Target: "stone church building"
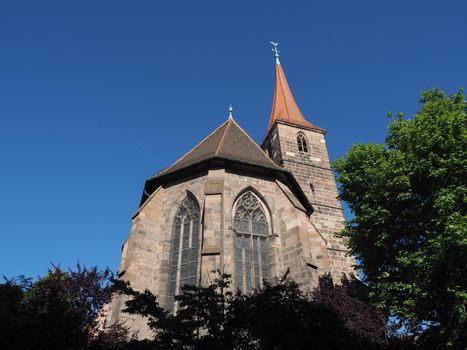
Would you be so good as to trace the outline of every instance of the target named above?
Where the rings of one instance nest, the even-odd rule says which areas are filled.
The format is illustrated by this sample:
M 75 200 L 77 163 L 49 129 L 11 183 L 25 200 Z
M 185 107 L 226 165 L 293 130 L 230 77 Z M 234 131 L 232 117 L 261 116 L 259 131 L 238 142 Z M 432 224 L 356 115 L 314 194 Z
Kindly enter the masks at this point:
M 316 286 L 319 275 L 330 272 L 336 282 L 340 281 L 341 274 L 352 272 L 353 259 L 347 256 L 342 240 L 334 235 L 343 228 L 343 211 L 337 196 L 336 182 L 330 164 L 325 141 L 325 130 L 312 124 L 304 118 L 292 95 L 276 51 L 276 81 L 271 114 L 263 141 L 259 146 L 233 118 L 231 109 L 228 119 L 173 164 L 146 181 L 139 208 L 132 218 L 131 232 L 123 245 L 119 277 L 131 283 L 132 287 L 138 290 L 148 289 L 158 296 L 159 302 L 169 310 L 174 310 L 174 298 L 184 284 L 208 283 L 215 269 L 232 275 L 232 287 L 247 292 L 262 285 L 264 279 L 269 280 L 281 275 L 288 268 L 292 278 L 300 282 L 306 291 Z M 139 332 L 140 337 L 149 336 L 145 320 L 120 312 L 124 307 L 124 297 L 111 302 L 106 324 L 111 324 L 119 320 Z

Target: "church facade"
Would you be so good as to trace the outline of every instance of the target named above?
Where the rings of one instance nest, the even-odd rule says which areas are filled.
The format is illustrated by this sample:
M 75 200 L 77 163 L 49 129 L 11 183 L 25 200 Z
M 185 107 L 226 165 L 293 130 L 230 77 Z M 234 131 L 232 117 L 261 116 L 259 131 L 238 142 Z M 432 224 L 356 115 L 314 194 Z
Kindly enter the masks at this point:
M 159 302 L 169 310 L 174 310 L 174 298 L 184 284 L 209 284 L 214 269 L 232 275 L 232 287 L 247 292 L 262 285 L 264 279 L 271 280 L 290 268 L 291 276 L 307 290 L 314 288 L 321 274 L 330 272 L 335 282 L 339 282 L 342 274 L 352 272 L 353 259 L 347 255 L 342 239 L 335 236 L 343 227 L 344 216 L 337 194 L 335 178 L 331 169 L 325 141 L 325 131 L 306 120 L 295 102 L 276 52 L 276 78 L 273 105 L 264 140 L 259 146 L 233 119 L 231 110 L 227 120 L 175 163 L 146 181 L 139 209 L 132 218 L 131 232 L 123 245 L 119 277 L 127 281 L 137 290 L 148 289 L 158 296 Z M 126 298 L 119 297 L 110 304 L 106 324 L 123 321 L 142 337 L 150 336 L 145 320 L 121 312 Z

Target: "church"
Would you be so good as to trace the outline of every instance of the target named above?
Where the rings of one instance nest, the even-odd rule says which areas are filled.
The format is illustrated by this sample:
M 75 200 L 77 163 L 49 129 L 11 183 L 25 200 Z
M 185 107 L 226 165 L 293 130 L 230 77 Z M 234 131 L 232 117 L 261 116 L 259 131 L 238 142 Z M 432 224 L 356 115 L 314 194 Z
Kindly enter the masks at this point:
M 258 145 L 235 120 L 230 107 L 228 119 L 174 163 L 146 181 L 139 207 L 133 216 L 129 237 L 123 245 L 118 277 L 130 283 L 135 290 L 148 289 L 157 296 L 160 304 L 170 310 L 177 310 L 173 300 L 184 284 L 209 284 L 215 270 L 232 275 L 232 287 L 246 293 L 262 285 L 264 280 L 272 280 L 288 269 L 292 278 L 300 283 L 305 291 L 314 289 L 321 274 L 330 273 L 337 284 L 343 273 L 352 273 L 354 260 L 347 253 L 343 240 L 334 235 L 343 229 L 344 214 L 337 193 L 335 178 L 331 168 L 325 140 L 325 130 L 306 120 L 294 99 L 279 59 L 277 44 L 273 44 L 275 55 L 275 84 L 272 108 L 264 139 Z M 123 321 L 143 338 L 151 335 L 146 326 L 146 321 L 136 316 L 123 313 L 125 297 L 119 297 L 110 304 L 106 324 Z

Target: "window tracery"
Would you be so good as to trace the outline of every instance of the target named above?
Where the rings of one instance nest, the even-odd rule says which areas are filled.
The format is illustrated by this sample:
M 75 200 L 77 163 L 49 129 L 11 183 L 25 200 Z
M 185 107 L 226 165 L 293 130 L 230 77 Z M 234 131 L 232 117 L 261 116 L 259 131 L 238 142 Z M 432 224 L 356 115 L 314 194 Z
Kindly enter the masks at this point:
M 173 311 L 174 305 L 174 296 L 179 294 L 183 285 L 187 284 L 191 285 L 196 284 L 198 268 L 199 245 L 200 210 L 197 201 L 189 194 L 182 202 L 174 219 L 170 266 L 168 301 L 168 309 Z
M 235 240 L 235 279 L 237 288 L 245 292 L 251 291 L 253 288 L 260 287 L 264 279 L 268 280 L 269 274 L 268 247 L 268 224 L 264 210 L 257 197 L 250 191 L 242 195 L 237 204 L 234 216 L 234 228 L 236 233 Z

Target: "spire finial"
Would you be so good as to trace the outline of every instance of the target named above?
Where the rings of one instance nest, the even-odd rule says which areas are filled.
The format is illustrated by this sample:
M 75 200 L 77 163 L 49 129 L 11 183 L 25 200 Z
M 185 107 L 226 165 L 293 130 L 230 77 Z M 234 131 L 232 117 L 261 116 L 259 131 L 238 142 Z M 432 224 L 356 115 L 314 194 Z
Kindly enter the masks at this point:
M 280 44 L 271 41 L 270 43 L 275 47 L 271 50 L 274 52 L 274 56 L 276 61 L 276 64 L 280 64 L 279 58 L 279 54 L 280 52 L 277 48 L 277 46 Z
M 229 119 L 233 119 L 233 112 L 234 110 L 231 103 L 228 109 L 229 115 Z

